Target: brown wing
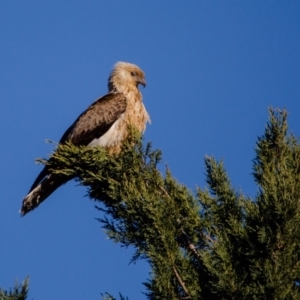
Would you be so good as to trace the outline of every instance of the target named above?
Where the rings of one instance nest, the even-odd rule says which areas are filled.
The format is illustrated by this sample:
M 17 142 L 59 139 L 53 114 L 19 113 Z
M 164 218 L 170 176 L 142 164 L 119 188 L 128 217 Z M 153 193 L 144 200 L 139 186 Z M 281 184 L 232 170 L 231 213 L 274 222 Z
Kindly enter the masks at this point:
M 126 99 L 124 95 L 120 93 L 111 93 L 104 96 L 97 100 L 85 111 L 79 116 L 76 120 L 67 130 L 61 138 L 60 143 L 66 143 L 64 142 L 69 141 L 76 145 L 87 145 L 96 138 L 98 138 L 105 134 L 117 119 L 124 113 L 126 109 L 127 103 Z
M 93 139 L 98 138 L 105 134 L 113 124 L 126 109 L 127 103 L 126 99 L 124 95 L 120 93 L 110 93 L 98 99 L 85 110 L 66 131 L 61 138 L 60 143 L 64 143 L 68 141 L 72 142 L 75 145 L 88 145 Z M 29 191 L 30 193 L 48 174 L 48 169 L 46 165 L 37 177 Z

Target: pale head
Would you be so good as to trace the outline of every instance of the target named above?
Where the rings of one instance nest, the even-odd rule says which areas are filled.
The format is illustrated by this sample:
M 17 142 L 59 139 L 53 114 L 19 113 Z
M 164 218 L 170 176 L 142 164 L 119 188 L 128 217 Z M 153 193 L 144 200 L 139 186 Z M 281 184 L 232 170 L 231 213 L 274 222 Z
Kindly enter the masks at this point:
M 129 90 L 127 89 L 138 88 L 139 83 L 145 87 L 146 85 L 145 75 L 143 71 L 136 65 L 129 63 L 123 62 L 120 62 L 116 63 L 110 75 L 108 82 L 108 87 L 110 92 L 124 92 L 124 89 Z

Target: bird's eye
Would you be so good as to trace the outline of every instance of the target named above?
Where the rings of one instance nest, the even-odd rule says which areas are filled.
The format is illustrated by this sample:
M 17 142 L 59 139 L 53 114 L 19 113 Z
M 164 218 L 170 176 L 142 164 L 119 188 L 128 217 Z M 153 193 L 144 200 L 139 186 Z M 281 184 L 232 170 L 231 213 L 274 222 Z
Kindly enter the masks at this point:
M 131 72 L 132 77 L 133 76 L 136 76 L 137 75 L 136 72 Z

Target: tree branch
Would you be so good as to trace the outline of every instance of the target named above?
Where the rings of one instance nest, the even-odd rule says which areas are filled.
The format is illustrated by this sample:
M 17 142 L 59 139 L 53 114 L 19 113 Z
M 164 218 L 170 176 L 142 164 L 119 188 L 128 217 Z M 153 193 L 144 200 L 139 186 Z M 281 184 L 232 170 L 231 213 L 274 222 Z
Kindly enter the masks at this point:
M 173 266 L 173 269 L 176 277 L 183 290 L 184 290 L 187 296 L 188 297 L 184 297 L 184 299 L 193 299 L 190 296 L 188 291 L 185 285 L 178 272 L 175 266 Z

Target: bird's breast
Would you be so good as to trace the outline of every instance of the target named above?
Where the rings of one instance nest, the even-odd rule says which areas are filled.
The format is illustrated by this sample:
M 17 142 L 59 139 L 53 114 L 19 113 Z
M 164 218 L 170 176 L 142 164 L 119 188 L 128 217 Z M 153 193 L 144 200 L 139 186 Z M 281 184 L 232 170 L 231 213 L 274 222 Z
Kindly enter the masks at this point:
M 123 140 L 127 137 L 128 133 L 128 126 L 130 125 L 136 128 L 140 133 L 144 132 L 147 122 L 150 122 L 150 118 L 141 100 L 137 95 L 132 95 L 128 92 L 127 99 L 127 108 L 125 112 L 119 117 L 105 134 L 98 138 L 96 138 L 87 145 L 90 146 L 98 146 L 106 148 L 111 153 L 118 153 L 121 149 L 121 145 Z M 136 98 L 139 101 L 135 101 Z

